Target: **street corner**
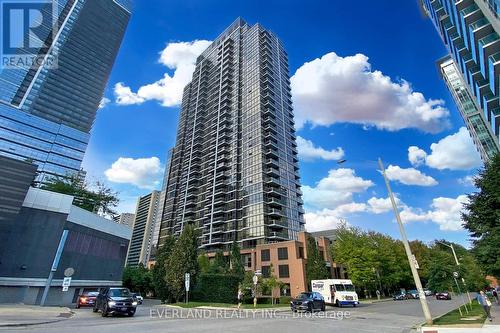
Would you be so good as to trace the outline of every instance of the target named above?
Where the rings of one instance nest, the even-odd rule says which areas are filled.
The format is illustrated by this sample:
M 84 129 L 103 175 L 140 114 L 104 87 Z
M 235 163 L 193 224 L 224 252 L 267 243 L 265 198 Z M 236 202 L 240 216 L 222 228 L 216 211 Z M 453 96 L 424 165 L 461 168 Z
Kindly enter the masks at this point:
M 74 312 L 67 307 L 45 307 L 16 304 L 8 305 L 0 305 L 0 328 L 16 327 L 29 326 L 43 324 L 54 323 L 68 319 L 74 316 Z

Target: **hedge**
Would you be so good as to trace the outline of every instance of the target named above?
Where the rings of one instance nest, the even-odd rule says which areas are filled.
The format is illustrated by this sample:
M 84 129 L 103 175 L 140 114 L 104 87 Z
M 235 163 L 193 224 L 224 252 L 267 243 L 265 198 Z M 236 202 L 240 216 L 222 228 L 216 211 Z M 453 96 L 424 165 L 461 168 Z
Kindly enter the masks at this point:
M 203 273 L 198 277 L 197 282 L 192 294 L 192 300 L 195 301 L 224 303 L 235 303 L 237 300 L 238 287 L 240 280 L 238 276 L 232 275 Z

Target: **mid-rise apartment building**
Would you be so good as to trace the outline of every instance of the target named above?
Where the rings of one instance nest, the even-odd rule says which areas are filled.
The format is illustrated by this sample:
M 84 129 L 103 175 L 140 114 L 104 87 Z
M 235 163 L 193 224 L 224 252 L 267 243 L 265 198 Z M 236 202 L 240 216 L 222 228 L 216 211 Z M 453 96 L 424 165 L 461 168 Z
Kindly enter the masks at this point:
M 335 230 L 329 230 L 328 233 L 315 233 L 299 232 L 296 240 L 285 241 L 258 245 L 254 248 L 241 250 L 242 260 L 245 270 L 255 272 L 259 270 L 264 278 L 268 278 L 272 273 L 284 285 L 280 289 L 280 296 L 290 296 L 294 297 L 303 292 L 311 289 L 307 282 L 306 269 L 308 255 L 307 250 L 307 245 L 308 237 L 314 238 L 320 255 L 324 260 L 329 272 L 330 277 L 336 279 L 348 279 L 347 271 L 341 266 L 333 262 L 330 251 L 331 244 L 335 239 L 329 236 L 335 234 Z M 213 257 L 216 253 L 210 253 L 208 257 Z M 229 257 L 229 251 L 224 254 Z

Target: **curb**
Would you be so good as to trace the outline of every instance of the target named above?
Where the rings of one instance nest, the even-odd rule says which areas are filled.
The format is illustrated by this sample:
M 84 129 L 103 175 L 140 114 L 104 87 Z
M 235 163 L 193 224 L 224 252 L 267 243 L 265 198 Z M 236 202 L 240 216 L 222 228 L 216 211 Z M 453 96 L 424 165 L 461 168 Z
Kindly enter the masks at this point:
M 63 321 L 72 318 L 74 315 L 76 313 L 68 308 L 68 312 L 62 312 L 58 315 L 60 316 L 58 319 L 41 321 L 36 322 L 18 323 L 10 323 L 4 324 L 0 323 L 0 328 L 17 327 L 23 327 L 39 325 L 55 323 Z M 67 317 L 61 316 L 61 314 L 66 314 L 66 313 L 70 315 Z
M 64 320 L 68 318 L 63 318 L 65 319 L 60 319 L 49 321 L 38 322 L 30 323 L 16 323 L 0 324 L 0 328 L 15 327 L 21 327 L 38 325 L 54 323 L 56 323 Z
M 182 307 L 180 306 L 163 304 L 160 306 L 165 307 L 169 307 L 179 309 L 187 309 L 185 310 L 193 309 L 197 309 L 218 310 L 224 310 L 235 311 L 233 310 L 241 311 L 245 311 L 266 310 L 274 310 L 279 312 L 290 311 L 289 307 L 277 307 L 271 308 L 273 307 L 267 308 L 241 308 L 239 309 L 235 307 L 234 308 L 222 307 L 201 306 L 188 308 Z
M 374 304 L 384 302 L 393 301 L 393 299 L 392 298 L 388 298 L 386 299 L 377 300 L 369 301 L 359 301 L 361 305 L 362 304 Z
M 266 310 L 274 310 L 280 312 L 290 311 L 291 310 L 287 307 L 283 307 L 265 308 L 249 308 L 251 309 L 245 308 L 239 308 L 241 309 L 236 308 L 218 307 L 201 306 L 199 307 L 195 307 L 195 309 L 199 309 L 218 310 L 226 310 L 235 311 L 233 310 L 240 311 L 247 311 Z

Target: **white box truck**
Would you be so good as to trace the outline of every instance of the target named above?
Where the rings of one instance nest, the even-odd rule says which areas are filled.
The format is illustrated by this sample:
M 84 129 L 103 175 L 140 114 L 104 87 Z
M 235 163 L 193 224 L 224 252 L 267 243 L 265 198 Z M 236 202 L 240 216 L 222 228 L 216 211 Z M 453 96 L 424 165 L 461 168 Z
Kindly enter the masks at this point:
M 311 291 L 320 293 L 323 297 L 325 301 L 325 303 L 341 307 L 345 305 L 351 305 L 355 308 L 359 303 L 358 296 L 353 285 L 351 280 L 345 279 L 327 279 L 323 280 L 311 280 Z

